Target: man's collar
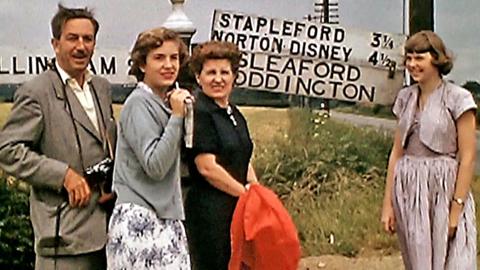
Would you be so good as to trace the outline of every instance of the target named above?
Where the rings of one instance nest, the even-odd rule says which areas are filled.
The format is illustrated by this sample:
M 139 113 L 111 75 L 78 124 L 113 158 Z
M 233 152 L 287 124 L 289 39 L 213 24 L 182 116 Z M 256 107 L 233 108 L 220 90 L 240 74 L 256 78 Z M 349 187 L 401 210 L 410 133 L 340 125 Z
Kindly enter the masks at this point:
M 67 84 L 70 79 L 74 80 L 63 68 L 62 69 L 56 60 L 55 62 L 55 67 L 57 70 L 61 78 L 62 82 L 62 83 Z M 85 82 L 90 82 L 93 76 L 92 72 L 87 68 L 85 71 Z M 78 82 L 77 83 L 78 85 Z

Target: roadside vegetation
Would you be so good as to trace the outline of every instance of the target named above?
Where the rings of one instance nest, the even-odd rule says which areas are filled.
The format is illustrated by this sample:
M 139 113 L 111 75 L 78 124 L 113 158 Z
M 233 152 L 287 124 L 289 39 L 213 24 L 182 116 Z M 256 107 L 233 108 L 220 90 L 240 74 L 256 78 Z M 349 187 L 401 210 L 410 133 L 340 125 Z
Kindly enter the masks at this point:
M 391 110 L 391 106 L 382 105 L 378 104 L 373 105 L 361 104 L 356 104 L 341 103 L 332 109 L 339 112 L 355 114 L 380 118 L 391 119 L 396 119 Z
M 263 112 L 247 113 L 255 142 L 255 153 L 254 164 L 262 182 L 276 191 L 289 210 L 297 226 L 302 244 L 304 257 L 323 254 L 338 254 L 349 256 L 377 254 L 388 254 L 396 252 L 396 241 L 394 237 L 384 234 L 379 223 L 381 201 L 383 197 L 384 179 L 386 172 L 386 164 L 391 142 L 390 134 L 378 132 L 372 129 L 355 127 L 327 120 L 323 125 L 321 117 L 306 110 L 285 110 L 283 116 L 276 116 Z M 277 130 L 271 130 L 267 139 L 262 138 L 265 131 L 257 132 L 257 123 L 264 124 L 273 122 Z M 289 126 L 280 125 L 281 120 L 289 119 Z
M 296 224 L 302 244 L 304 257 L 328 254 L 338 254 L 351 257 L 362 256 L 382 256 L 398 253 L 396 236 L 385 234 L 381 226 L 380 219 L 381 206 L 383 198 L 387 161 L 391 145 L 391 134 L 382 132 L 369 128 L 360 128 L 330 120 L 322 124 L 322 117 L 305 110 L 263 111 L 246 112 L 255 142 L 255 151 L 254 164 L 262 182 L 274 189 L 286 205 Z M 471 185 L 476 199 L 476 208 L 480 209 L 480 180 L 478 175 Z M 480 217 L 480 212 L 477 210 L 477 221 Z
M 324 121 L 323 117 L 307 110 L 254 108 L 245 107 L 241 109 L 246 116 L 255 146 L 253 162 L 261 182 L 275 191 L 287 207 L 298 229 L 304 257 L 328 254 L 334 254 L 352 257 L 361 256 L 380 256 L 398 253 L 396 237 L 384 233 L 379 222 L 386 170 L 386 165 L 391 143 L 391 134 L 377 131 L 373 129 L 356 127 L 331 120 Z M 14 181 L 6 181 L 6 176 L 0 174 L 0 255 L 0 269 L 31 269 L 34 258 L 32 243 L 33 238 L 28 216 L 27 196 L 24 192 L 25 188 Z M 477 177 L 472 186 L 477 200 L 477 210 L 480 199 L 480 185 Z M 0 104 L 0 124 L 4 121 L 5 110 L 10 105 Z M 116 105 L 114 109 L 117 119 L 120 106 Z

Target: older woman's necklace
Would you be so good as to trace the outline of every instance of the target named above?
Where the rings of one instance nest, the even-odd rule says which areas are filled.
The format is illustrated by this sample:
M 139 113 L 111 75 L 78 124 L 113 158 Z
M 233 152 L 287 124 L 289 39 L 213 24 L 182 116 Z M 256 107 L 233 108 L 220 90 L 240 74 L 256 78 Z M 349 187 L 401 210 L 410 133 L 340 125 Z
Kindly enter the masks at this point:
M 232 107 L 228 103 L 226 110 L 228 117 L 229 115 L 230 120 L 235 127 L 237 126 L 237 122 L 234 116 Z

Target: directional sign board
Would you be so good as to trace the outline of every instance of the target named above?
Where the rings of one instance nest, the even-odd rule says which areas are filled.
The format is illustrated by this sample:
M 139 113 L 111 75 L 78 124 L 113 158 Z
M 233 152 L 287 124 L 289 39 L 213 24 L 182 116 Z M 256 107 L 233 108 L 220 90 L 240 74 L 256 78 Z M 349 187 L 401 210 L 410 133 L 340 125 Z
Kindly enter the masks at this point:
M 53 49 L 47 45 L 43 47 L 22 48 L 16 47 L 0 46 L 0 84 L 18 84 L 30 79 L 46 70 L 48 63 L 54 55 Z M 117 50 L 97 48 L 89 66 L 90 70 L 95 74 L 99 74 L 105 77 L 112 83 L 126 84 L 135 82 L 134 78 L 126 74 L 129 67 L 129 54 L 127 49 L 123 50 Z
M 214 40 L 229 41 L 237 44 L 244 54 L 241 61 L 239 73 L 236 82 L 238 87 L 281 93 L 350 101 L 384 104 L 392 104 L 397 91 L 402 87 L 404 77 L 403 56 L 403 45 L 406 39 L 404 35 L 347 29 L 338 25 L 333 25 L 278 19 L 227 11 L 215 10 L 212 25 L 211 38 Z

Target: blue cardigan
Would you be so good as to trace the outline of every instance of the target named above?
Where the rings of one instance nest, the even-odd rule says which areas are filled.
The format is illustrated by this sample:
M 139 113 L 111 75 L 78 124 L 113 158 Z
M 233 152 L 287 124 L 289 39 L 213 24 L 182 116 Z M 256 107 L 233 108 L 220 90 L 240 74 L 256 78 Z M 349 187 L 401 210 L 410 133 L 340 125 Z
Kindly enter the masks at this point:
M 158 217 L 162 219 L 184 219 L 184 214 L 180 183 L 180 158 L 181 140 L 183 128 L 183 117 L 171 116 L 171 111 L 164 103 L 161 98 L 150 91 L 146 90 L 147 86 L 140 83 L 127 99 L 124 105 L 120 116 L 117 146 L 113 180 L 113 187 L 118 197 L 116 204 L 127 203 L 133 203 L 155 211 Z

